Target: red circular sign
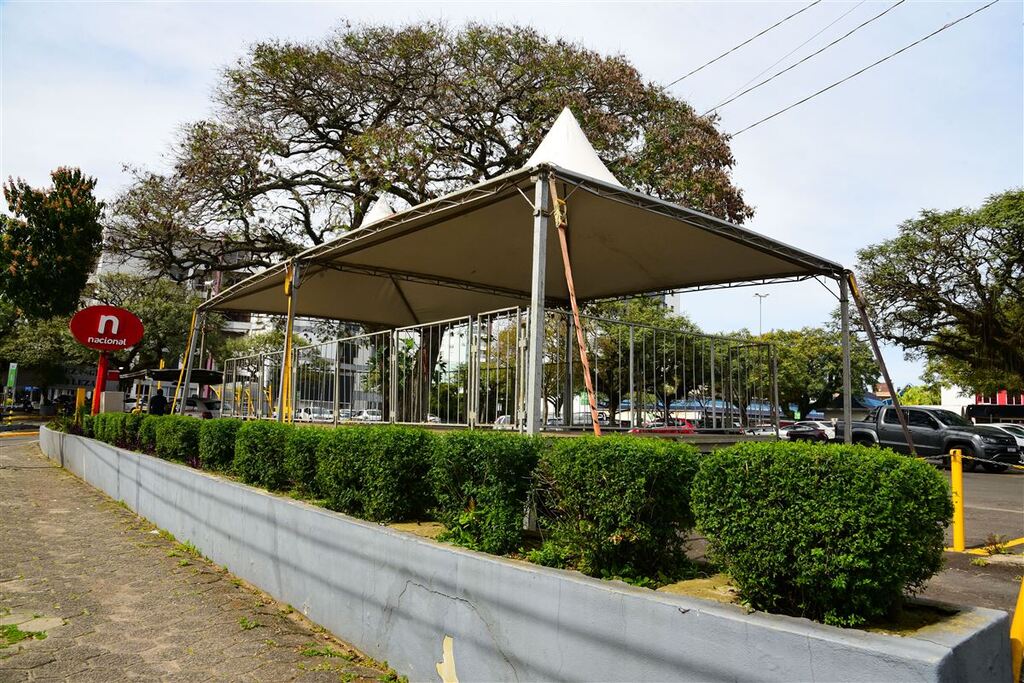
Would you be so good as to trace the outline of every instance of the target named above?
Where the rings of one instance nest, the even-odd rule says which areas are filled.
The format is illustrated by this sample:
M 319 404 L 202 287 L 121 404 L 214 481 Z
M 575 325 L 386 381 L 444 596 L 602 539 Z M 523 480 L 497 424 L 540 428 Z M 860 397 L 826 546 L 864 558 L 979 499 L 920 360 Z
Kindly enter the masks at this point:
M 104 305 L 89 306 L 75 314 L 68 325 L 74 337 L 85 346 L 102 351 L 113 351 L 127 349 L 137 344 L 143 337 L 144 329 L 141 320 L 132 313 L 122 308 Z

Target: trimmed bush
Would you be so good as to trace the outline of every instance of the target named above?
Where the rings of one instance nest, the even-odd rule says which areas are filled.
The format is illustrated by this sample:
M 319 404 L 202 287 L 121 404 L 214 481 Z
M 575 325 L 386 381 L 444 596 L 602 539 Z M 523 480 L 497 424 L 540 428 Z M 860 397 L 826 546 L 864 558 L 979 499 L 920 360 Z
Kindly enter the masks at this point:
M 805 617 L 836 625 L 855 626 L 880 617 L 899 605 L 905 591 L 914 591 L 942 567 L 943 531 L 952 514 L 949 488 L 940 474 L 927 463 L 885 451 L 856 446 L 806 444 L 779 442 L 739 444 L 716 452 L 704 459 L 693 486 L 693 505 L 699 529 L 708 537 L 711 558 L 730 574 L 751 606 L 757 609 Z
M 260 420 L 244 422 L 237 430 L 233 463 L 234 472 L 240 476 L 244 482 L 272 490 L 285 489 L 289 481 L 284 465 L 285 446 L 289 435 L 295 428 L 290 424 Z
M 162 417 L 154 415 L 144 415 L 140 423 L 137 433 L 137 447 L 143 452 L 150 454 L 155 454 L 156 448 L 156 429 Z
M 284 467 L 289 479 L 301 492 L 313 495 L 319 495 L 319 488 L 316 482 L 317 458 L 317 451 L 322 440 L 328 432 L 324 428 L 308 426 L 296 428 L 289 433 L 285 446 Z
M 94 416 L 84 412 L 81 417 L 81 427 L 83 436 L 91 438 L 95 438 L 94 421 Z
M 171 415 L 169 416 L 160 416 L 156 424 L 155 437 L 155 452 L 158 457 L 186 463 L 194 467 L 198 467 L 199 461 L 198 443 L 201 420 L 189 416 Z
M 675 581 L 687 573 L 690 565 L 685 555 L 683 535 L 693 524 L 689 498 L 690 487 L 697 468 L 699 453 L 689 445 L 668 441 L 627 436 L 552 438 L 538 466 L 540 526 L 549 536 L 541 550 L 530 553 L 533 561 L 558 566 L 571 566 L 590 575 L 608 578 L 616 577 L 645 585 Z
M 461 431 L 452 431 L 435 438 L 430 478 L 437 505 L 437 516 L 447 529 L 442 538 L 464 546 L 490 553 L 503 554 L 516 550 L 520 545 L 524 511 L 532 481 L 530 476 L 537 464 L 542 443 L 541 439 L 512 433 Z
M 126 419 L 128 415 L 124 413 L 101 413 L 93 417 L 93 428 L 96 438 L 111 445 L 119 447 L 130 447 L 127 437 L 126 428 Z
M 328 507 L 373 521 L 386 522 L 421 518 L 430 506 L 432 499 L 428 478 L 432 448 L 432 435 L 424 429 L 387 425 L 386 426 L 348 427 L 331 430 L 319 447 L 316 481 Z
M 216 418 L 218 419 L 201 420 L 198 447 L 200 467 L 211 470 L 226 471 L 230 469 L 234 460 L 236 435 L 243 421 L 233 418 Z
M 146 416 L 141 413 L 126 413 L 123 422 L 123 444 L 125 448 L 137 449 L 139 444 L 139 438 L 138 434 L 142 422 Z

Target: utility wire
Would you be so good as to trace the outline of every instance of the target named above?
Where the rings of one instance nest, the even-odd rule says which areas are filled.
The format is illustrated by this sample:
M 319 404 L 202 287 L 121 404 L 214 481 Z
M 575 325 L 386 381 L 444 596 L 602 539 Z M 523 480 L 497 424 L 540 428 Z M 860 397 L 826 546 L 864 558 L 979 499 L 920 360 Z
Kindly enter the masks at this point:
M 852 35 L 864 27 L 881 18 L 907 0 L 898 0 L 895 4 L 860 24 L 843 35 L 801 59 L 788 67 L 751 87 L 746 89 L 703 113 L 704 116 L 738 99 L 746 94 L 755 90 L 829 49 Z
M 839 16 L 814 34 L 809 38 L 792 50 L 784 55 L 729 94 L 728 97 L 731 97 L 752 83 L 778 65 L 812 41 L 827 30 L 864 4 L 868 0 L 862 0 Z
M 784 18 L 741 43 L 730 49 L 720 55 L 664 86 L 667 89 L 693 75 L 756 39 L 817 4 L 823 0 L 814 0 L 813 2 L 794 13 Z
M 999 0 L 992 1 L 957 19 L 948 23 L 931 33 L 847 76 L 804 98 L 772 114 L 757 121 L 734 133 L 729 137 L 734 137 L 774 118 L 822 94 L 888 60 L 900 54 L 957 24 L 986 9 L 997 3 Z

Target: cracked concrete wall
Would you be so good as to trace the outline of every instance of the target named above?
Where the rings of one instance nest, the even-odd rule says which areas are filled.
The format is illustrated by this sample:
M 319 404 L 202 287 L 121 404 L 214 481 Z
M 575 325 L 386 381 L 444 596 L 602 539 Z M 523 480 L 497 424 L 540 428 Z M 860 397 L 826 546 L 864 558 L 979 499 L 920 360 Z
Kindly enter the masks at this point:
M 39 434 L 45 454 L 181 540 L 193 542 L 207 557 L 294 607 L 376 659 L 383 659 L 414 681 L 437 681 L 445 636 L 450 636 L 455 671 L 461 681 L 608 680 L 775 680 L 918 681 L 1009 680 L 1008 615 L 999 611 L 968 607 L 951 621 L 903 638 L 824 626 L 806 620 L 744 611 L 739 607 L 650 591 L 442 545 L 266 492 L 166 461 L 117 449 L 93 440 L 44 430 Z

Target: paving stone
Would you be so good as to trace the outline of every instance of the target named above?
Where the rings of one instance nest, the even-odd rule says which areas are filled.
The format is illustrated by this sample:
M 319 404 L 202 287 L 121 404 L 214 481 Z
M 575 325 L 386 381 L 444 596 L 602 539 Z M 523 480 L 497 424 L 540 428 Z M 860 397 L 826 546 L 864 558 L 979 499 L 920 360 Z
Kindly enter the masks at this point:
M 34 618 L 28 621 L 22 623 L 17 627 L 22 631 L 32 633 L 47 632 L 64 625 L 64 619 L 57 617 L 43 617 L 41 618 Z
M 233 583 L 233 577 L 205 561 L 188 556 L 189 567 L 178 567 L 177 545 L 150 531 L 153 527 L 58 467 L 51 467 L 32 442 L 13 439 L 4 444 L 4 467 L 0 472 L 4 523 L 0 527 L 0 624 L 15 623 L 47 632 L 46 640 L 22 640 L 19 647 L 0 648 L 0 682 L 71 681 L 173 681 L 183 683 L 244 680 L 265 681 L 376 680 L 383 672 L 338 659 L 328 659 L 329 671 L 312 671 L 325 660 L 300 656 L 303 644 L 322 641 L 310 627 L 288 617 L 280 605 Z M 259 628 L 241 629 L 241 617 L 262 624 Z

